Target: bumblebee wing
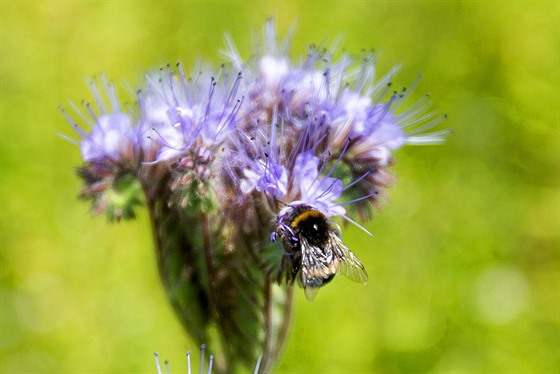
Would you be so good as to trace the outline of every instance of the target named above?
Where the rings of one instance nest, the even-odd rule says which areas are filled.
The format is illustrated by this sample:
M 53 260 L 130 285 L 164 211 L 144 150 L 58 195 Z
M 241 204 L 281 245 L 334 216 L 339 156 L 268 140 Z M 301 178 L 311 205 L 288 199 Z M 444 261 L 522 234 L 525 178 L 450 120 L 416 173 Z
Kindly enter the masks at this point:
M 304 289 L 307 299 L 311 300 L 315 297 L 319 290 L 325 283 L 329 282 L 336 273 L 337 269 L 333 261 L 334 259 L 334 254 L 331 248 L 322 249 L 309 243 L 304 237 L 300 237 L 301 253 L 302 257 L 301 268 L 301 285 Z
M 318 287 L 304 287 L 304 293 L 306 297 L 309 301 L 311 301 L 315 298 L 318 293 L 320 288 Z
M 368 275 L 364 266 L 358 258 L 342 241 L 339 237 L 333 234 L 329 239 L 334 250 L 335 255 L 340 261 L 338 268 L 339 272 L 351 280 L 359 283 L 366 284 L 368 280 Z

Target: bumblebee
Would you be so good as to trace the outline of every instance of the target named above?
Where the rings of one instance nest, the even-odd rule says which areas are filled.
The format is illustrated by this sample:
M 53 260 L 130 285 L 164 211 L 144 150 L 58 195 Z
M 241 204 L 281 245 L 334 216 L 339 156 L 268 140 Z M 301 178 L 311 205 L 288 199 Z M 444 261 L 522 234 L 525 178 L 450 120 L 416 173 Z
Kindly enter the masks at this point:
M 282 267 L 287 274 L 288 280 L 292 282 L 296 279 L 303 289 L 308 300 L 312 300 L 318 292 L 320 287 L 330 282 L 338 272 L 347 277 L 353 281 L 365 284 L 368 280 L 368 276 L 364 266 L 356 256 L 347 247 L 338 236 L 338 231 L 323 213 L 307 205 L 287 206 L 278 220 L 277 229 L 285 250 Z

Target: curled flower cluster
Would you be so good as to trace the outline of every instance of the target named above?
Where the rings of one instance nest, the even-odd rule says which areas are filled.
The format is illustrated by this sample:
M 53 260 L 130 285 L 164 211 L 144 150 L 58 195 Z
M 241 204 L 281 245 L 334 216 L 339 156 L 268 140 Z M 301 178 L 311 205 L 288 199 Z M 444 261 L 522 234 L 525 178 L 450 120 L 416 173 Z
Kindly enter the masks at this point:
M 400 111 L 412 89 L 392 90 L 392 79 L 398 68 L 377 80 L 375 74 L 375 55 L 365 53 L 359 61 L 346 54 L 335 60 L 331 51 L 310 45 L 306 57 L 297 62 L 288 57 L 288 41 L 278 42 L 273 23 L 268 21 L 261 51 L 246 63 L 231 44 L 226 54 L 231 61 L 212 74 L 201 68 L 187 76 L 180 64 L 147 74 L 145 86 L 136 95 L 136 105 L 124 108 L 119 102 L 114 86 L 103 78 L 92 86 L 97 111 L 88 104 L 82 109 L 75 107 L 78 116 L 91 128 L 88 133 L 63 111 L 81 138 L 79 144 L 84 164 L 78 171 L 84 182 L 81 196 L 91 201 L 94 213 L 106 212 L 112 220 L 134 217 L 134 210 L 143 200 L 147 205 L 153 222 L 160 273 L 169 296 L 187 330 L 200 342 L 207 341 L 206 326 L 214 322 L 221 330 L 226 359 L 234 356 L 232 336 L 251 312 L 245 299 L 255 300 L 256 308 L 263 314 L 256 317 L 266 334 L 262 338 L 263 364 L 279 350 L 269 342 L 283 339 L 285 328 L 279 327 L 273 332 L 271 311 L 275 304 L 271 284 L 279 282 L 283 291 L 279 308 L 288 315 L 292 282 L 297 281 L 310 299 L 339 272 L 360 283 L 368 280 L 365 268 L 339 238 L 340 229 L 331 219 L 336 216 L 358 225 L 370 217 L 372 206 L 378 203 L 383 190 L 394 181 L 387 169 L 392 163 L 391 152 L 406 144 L 440 143 L 447 131 L 431 131 L 444 117 L 427 111 L 431 103 L 427 97 Z M 244 352 L 245 362 L 254 362 L 255 352 Z M 231 329 L 230 321 L 239 318 Z

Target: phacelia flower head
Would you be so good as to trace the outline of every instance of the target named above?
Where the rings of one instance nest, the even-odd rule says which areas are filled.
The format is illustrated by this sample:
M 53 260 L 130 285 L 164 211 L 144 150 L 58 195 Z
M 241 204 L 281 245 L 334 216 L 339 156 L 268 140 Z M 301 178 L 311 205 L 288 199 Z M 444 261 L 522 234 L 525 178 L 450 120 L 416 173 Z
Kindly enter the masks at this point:
M 130 113 L 122 110 L 113 84 L 108 83 L 103 75 L 100 84 L 94 80 L 90 85 L 98 110 L 98 114 L 90 103 L 84 102 L 83 111 L 73 105 L 86 127 L 90 127 L 90 133 L 86 131 L 61 109 L 66 118 L 81 138 L 79 142 L 82 157 L 85 162 L 90 162 L 104 160 L 117 164 L 129 164 L 133 162 L 135 148 L 138 140 L 133 127 L 133 120 Z
M 130 151 L 130 147 L 133 145 L 134 134 L 132 130 L 132 124 L 129 116 L 121 112 L 116 112 L 111 114 L 104 114 L 97 119 L 97 124 L 93 127 L 91 132 L 84 137 L 80 145 L 82 157 L 87 162 L 106 158 L 113 160 L 123 160 Z
M 292 297 L 292 283 L 299 283 L 308 299 L 313 299 L 319 290 L 339 274 L 362 284 L 368 280 L 366 268 L 341 239 L 341 230 L 335 219 L 359 225 L 370 219 L 372 208 L 381 201 L 384 189 L 394 183 L 389 168 L 393 163 L 393 153 L 405 144 L 430 144 L 442 142 L 447 131 L 431 131 L 444 117 L 428 111 L 431 102 L 428 96 L 410 105 L 405 103 L 418 82 L 405 89 L 394 90 L 392 82 L 399 68 L 377 78 L 375 54 L 355 56 L 311 45 L 303 58 L 290 59 L 290 40 L 277 37 L 273 22 L 269 20 L 261 43 L 248 61 L 242 58 L 229 40 L 228 62 L 217 68 L 198 68 L 189 76 L 180 64 L 149 72 L 132 100 L 125 106 L 118 102 L 114 87 L 103 80 L 101 85 L 91 86 L 96 105 L 76 112 L 90 129 L 86 131 L 63 112 L 78 133 L 83 165 L 77 170 L 84 183 L 81 196 L 91 201 L 94 213 L 107 212 L 110 219 L 133 218 L 136 206 L 146 203 L 155 235 L 157 264 L 169 299 L 185 328 L 198 343 L 211 342 L 211 328 L 217 328 L 224 363 L 216 362 L 223 372 L 231 372 L 239 362 L 248 367 L 262 354 L 262 367 L 267 372 L 284 340 Z

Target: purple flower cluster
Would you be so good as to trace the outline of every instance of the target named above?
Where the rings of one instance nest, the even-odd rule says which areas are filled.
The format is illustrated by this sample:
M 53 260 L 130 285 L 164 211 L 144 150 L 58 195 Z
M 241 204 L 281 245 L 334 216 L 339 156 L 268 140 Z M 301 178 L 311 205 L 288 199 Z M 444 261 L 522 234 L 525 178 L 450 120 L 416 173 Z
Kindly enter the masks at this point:
M 122 110 L 113 86 L 103 80 L 101 88 L 92 83 L 92 87 L 99 115 L 88 104 L 84 113 L 77 111 L 92 129 L 88 134 L 67 117 L 82 138 L 79 142 L 83 159 L 87 163 L 110 163 L 150 179 L 152 172 L 139 172 L 156 164 L 170 167 L 180 165 L 179 170 L 190 173 L 189 182 L 193 177 L 213 181 L 209 186 L 217 192 L 218 205 L 241 211 L 251 210 L 254 204 L 265 204 L 269 209 L 270 217 L 281 217 L 282 207 L 304 204 L 320 211 L 328 217 L 339 216 L 348 219 L 344 206 L 353 203 L 361 218 L 368 217 L 369 202 L 377 203 L 382 188 L 391 184 L 392 178 L 385 168 L 391 164 L 391 152 L 407 143 L 437 143 L 442 141 L 445 131 L 425 133 L 443 118 L 426 112 L 430 101 L 419 101 L 406 111 L 395 112 L 412 90 L 391 91 L 392 80 L 397 68 L 379 80 L 375 80 L 375 55 L 365 55 L 358 67 L 350 56 L 344 55 L 337 61 L 332 61 L 330 51 L 310 46 L 306 60 L 296 64 L 287 55 L 287 41 L 279 46 L 273 24 L 268 22 L 265 32 L 265 44 L 262 53 L 246 65 L 232 46 L 228 53 L 233 67 L 222 66 L 213 76 L 202 70 L 196 70 L 190 78 L 186 76 L 180 64 L 175 72 L 169 66 L 147 75 L 145 89 L 138 91 L 136 110 Z
M 447 131 L 426 132 L 444 118 L 427 112 L 430 102 L 426 99 L 413 104 L 408 110 L 397 111 L 412 90 L 392 91 L 392 79 L 398 68 L 376 81 L 374 54 L 364 55 L 358 65 L 346 53 L 334 62 L 330 51 L 310 45 L 307 57 L 297 64 L 287 56 L 287 40 L 279 45 L 273 23 L 266 25 L 263 51 L 248 64 L 243 61 L 231 43 L 228 54 L 232 67 L 223 66 L 213 75 L 200 68 L 187 78 L 180 64 L 175 71 L 169 67 L 147 74 L 145 87 L 137 93 L 137 108 L 125 110 L 121 108 L 113 86 L 102 79 L 102 85 L 91 84 L 99 114 L 88 105 L 79 114 L 92 129 L 87 133 L 67 117 L 82 138 L 79 142 L 83 159 L 88 164 L 112 164 L 116 173 L 127 171 L 137 175 L 146 191 L 153 180 L 168 172 L 173 174 L 173 187 L 189 185 L 193 180 L 202 181 L 224 214 L 237 221 L 253 216 L 254 206 L 264 206 L 270 217 L 257 225 L 267 225 L 273 232 L 289 206 L 305 205 L 330 217 L 339 216 L 352 222 L 345 207 L 352 203 L 354 212 L 363 220 L 369 217 L 371 204 L 378 201 L 383 188 L 391 184 L 393 179 L 386 169 L 392 162 L 391 152 L 408 143 L 440 143 Z M 96 189 L 94 198 L 100 197 Z
M 160 271 L 173 303 L 186 324 L 204 326 L 189 330 L 202 341 L 206 318 L 188 319 L 208 309 L 220 317 L 232 309 L 241 315 L 247 303 L 227 287 L 238 281 L 258 288 L 265 299 L 271 295 L 269 282 L 286 279 L 289 286 L 296 279 L 310 299 L 339 272 L 360 283 L 368 280 L 365 268 L 339 238 L 339 228 L 331 219 L 337 217 L 357 225 L 369 219 L 373 205 L 379 203 L 384 188 L 392 184 L 393 178 L 387 169 L 392 163 L 392 152 L 406 144 L 432 144 L 442 142 L 447 131 L 432 130 L 444 117 L 428 111 L 430 101 L 428 96 L 402 109 L 414 86 L 395 91 L 391 84 L 398 67 L 381 77 L 376 78 L 376 55 L 365 53 L 357 59 L 347 54 L 334 58 L 336 52 L 310 45 L 305 58 L 294 60 L 288 57 L 289 39 L 279 42 L 273 23 L 268 21 L 262 45 L 248 63 L 242 59 L 231 41 L 225 54 L 230 60 L 217 70 L 198 68 L 188 76 L 180 64 L 149 73 L 131 105 L 121 105 L 112 84 L 102 78 L 91 85 L 95 105 L 73 106 L 83 125 L 78 125 L 68 113 L 62 111 L 80 137 L 79 144 L 84 164 L 78 171 L 84 182 L 81 197 L 91 201 L 94 213 L 106 212 L 111 220 L 134 217 L 134 208 L 143 201 L 148 205 L 157 238 Z M 184 303 L 176 289 L 190 290 L 184 298 L 193 298 Z M 229 295 L 228 303 L 223 304 L 217 293 Z M 204 305 L 193 314 L 194 299 Z M 258 306 L 261 311 L 273 304 L 265 302 Z M 223 317 L 216 324 L 228 324 Z M 266 322 L 266 329 L 272 329 L 272 322 Z M 224 332 L 225 341 L 232 338 Z

